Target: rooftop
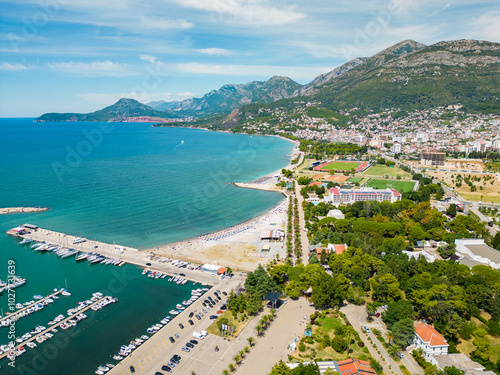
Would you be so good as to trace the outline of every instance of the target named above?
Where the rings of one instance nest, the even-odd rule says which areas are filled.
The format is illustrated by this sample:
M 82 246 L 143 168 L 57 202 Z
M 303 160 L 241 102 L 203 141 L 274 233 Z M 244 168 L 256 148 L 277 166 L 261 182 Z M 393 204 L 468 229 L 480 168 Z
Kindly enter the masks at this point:
M 448 346 L 448 345 L 444 337 L 438 332 L 437 332 L 433 326 L 426 323 L 420 322 L 414 322 L 415 333 L 416 333 L 418 337 L 431 346 Z

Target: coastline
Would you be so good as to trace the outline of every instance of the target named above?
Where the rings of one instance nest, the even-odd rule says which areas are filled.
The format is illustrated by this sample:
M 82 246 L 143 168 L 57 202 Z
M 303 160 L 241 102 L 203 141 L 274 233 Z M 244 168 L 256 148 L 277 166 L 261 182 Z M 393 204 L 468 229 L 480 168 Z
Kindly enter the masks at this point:
M 273 176 L 281 174 L 282 169 L 294 169 L 296 165 L 292 165 L 291 161 L 302 154 L 298 148 L 299 142 L 276 135 L 266 135 L 281 138 L 288 141 L 294 145 L 287 166 L 262 176 L 257 179 L 247 183 L 233 182 L 234 187 L 268 191 L 281 193 L 285 199 L 265 212 L 253 218 L 233 226 L 199 236 L 142 250 L 151 252 L 157 256 L 173 258 L 194 263 L 205 263 L 201 260 L 216 262 L 226 262 L 219 265 L 225 267 L 229 266 L 233 269 L 249 271 L 277 256 L 281 258 L 285 256 L 284 249 L 281 243 L 273 244 L 268 254 L 259 253 L 260 233 L 267 230 L 285 229 L 286 222 L 287 200 L 289 195 L 284 189 L 277 187 Z M 203 129 L 209 131 L 213 130 Z

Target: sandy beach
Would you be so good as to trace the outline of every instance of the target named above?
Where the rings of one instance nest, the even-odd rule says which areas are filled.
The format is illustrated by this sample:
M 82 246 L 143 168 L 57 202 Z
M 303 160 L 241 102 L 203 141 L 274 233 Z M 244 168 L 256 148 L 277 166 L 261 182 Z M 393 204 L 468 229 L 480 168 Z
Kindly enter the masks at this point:
M 281 259 L 287 257 L 283 242 L 260 241 L 260 232 L 272 230 L 285 230 L 288 205 L 288 192 L 277 186 L 275 176 L 281 174 L 281 169 L 248 183 L 234 182 L 236 187 L 278 192 L 282 193 L 286 199 L 281 203 L 264 214 L 254 219 L 223 230 L 180 242 L 164 245 L 146 250 L 160 257 L 173 258 L 199 264 L 207 263 L 242 271 L 252 271 L 260 264 L 266 264 L 277 256 Z M 295 144 L 290 161 L 303 154 L 298 150 L 298 142 L 286 139 Z M 270 251 L 261 251 L 264 245 L 270 245 Z M 296 166 L 289 163 L 284 169 L 292 169 Z
M 282 242 L 260 241 L 260 235 L 262 231 L 275 230 L 284 230 L 286 222 L 287 201 L 286 200 L 266 213 L 254 219 L 220 231 L 204 235 L 193 239 L 153 248 L 146 250 L 160 257 L 173 258 L 199 264 L 207 263 L 232 268 L 233 270 L 250 271 L 254 269 L 260 264 L 266 264 L 278 254 L 281 259 L 286 255 Z M 270 251 L 261 252 L 262 247 L 265 243 L 270 245 Z

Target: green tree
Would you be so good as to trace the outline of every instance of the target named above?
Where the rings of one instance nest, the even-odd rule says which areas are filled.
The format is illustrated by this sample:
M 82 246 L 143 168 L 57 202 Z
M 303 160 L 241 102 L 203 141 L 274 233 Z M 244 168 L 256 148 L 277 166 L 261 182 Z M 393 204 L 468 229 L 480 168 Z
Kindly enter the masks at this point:
M 318 375 L 320 374 L 318 366 L 314 363 L 311 363 L 307 365 L 300 363 L 297 367 L 292 370 L 291 375 Z
M 457 209 L 456 204 L 450 204 L 446 211 L 446 214 L 450 215 L 451 217 L 455 217 L 457 213 Z
M 497 232 L 494 237 L 492 241 L 492 247 L 496 249 L 496 250 L 500 250 L 500 232 Z
M 448 366 L 444 368 L 444 374 L 447 375 L 464 375 L 465 373 L 464 371 L 453 366 Z
M 254 344 L 255 342 L 255 340 L 252 336 L 247 338 L 247 341 L 249 344 L 251 348 Z
M 476 330 L 473 334 L 475 338 L 472 342 L 475 345 L 476 349 L 473 353 L 473 356 L 479 358 L 480 360 L 485 362 L 490 360 L 489 359 L 491 348 L 491 344 L 489 339 L 487 336 L 487 331 L 481 328 Z
M 397 358 L 401 350 L 401 347 L 395 344 L 393 344 L 389 346 L 388 351 L 389 355 L 394 358 Z
M 289 375 L 291 374 L 291 370 L 290 369 L 285 363 L 283 360 L 281 360 L 275 364 L 272 369 L 269 375 Z
M 230 363 L 228 366 L 229 371 L 232 372 L 235 370 L 235 367 L 233 363 Z
M 404 318 L 395 323 L 392 328 L 392 331 L 394 335 L 394 343 L 402 348 L 406 348 L 413 339 L 414 335 L 414 329 L 413 320 L 410 318 Z

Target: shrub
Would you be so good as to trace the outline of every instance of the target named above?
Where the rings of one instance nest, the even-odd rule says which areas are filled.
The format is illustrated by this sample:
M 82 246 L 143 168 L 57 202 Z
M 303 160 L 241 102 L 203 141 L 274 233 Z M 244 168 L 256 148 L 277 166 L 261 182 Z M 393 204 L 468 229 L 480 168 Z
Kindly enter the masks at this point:
M 300 352 L 304 352 L 306 349 L 306 348 L 305 344 L 301 342 L 298 347 L 298 348 Z

